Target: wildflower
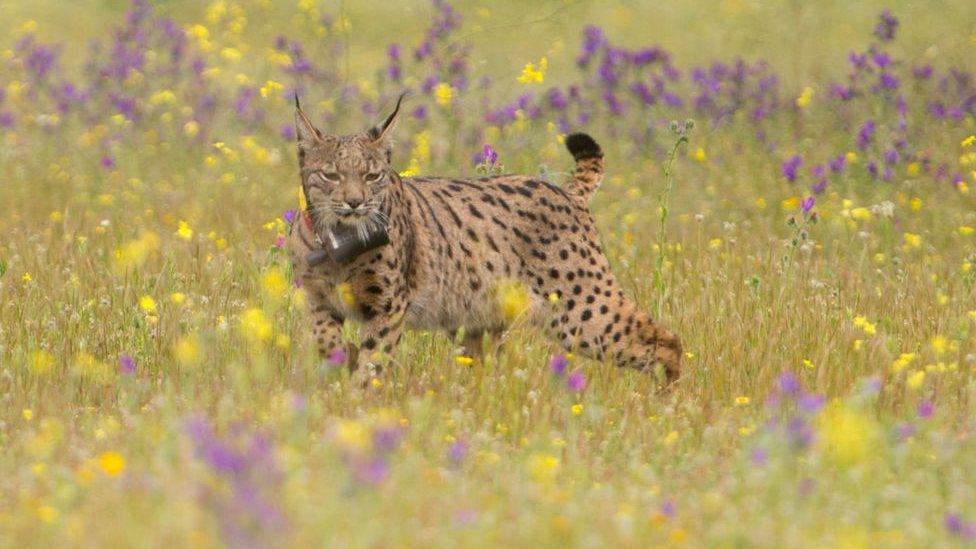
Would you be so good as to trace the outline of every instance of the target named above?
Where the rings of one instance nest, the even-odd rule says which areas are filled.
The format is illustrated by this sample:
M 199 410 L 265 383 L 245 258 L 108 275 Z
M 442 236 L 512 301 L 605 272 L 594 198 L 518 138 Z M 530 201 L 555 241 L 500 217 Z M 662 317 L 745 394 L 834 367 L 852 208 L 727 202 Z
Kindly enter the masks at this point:
M 184 303 L 186 299 L 186 295 L 181 292 L 174 292 L 170 294 L 170 301 L 176 305 L 180 305 Z
M 134 358 L 127 354 L 122 354 L 119 358 L 119 372 L 125 375 L 130 375 L 134 373 L 135 369 L 135 363 Z
M 828 408 L 821 419 L 819 425 L 819 432 L 822 438 L 822 450 L 826 458 L 838 465 L 851 466 L 862 462 L 870 456 L 873 448 L 877 442 L 878 432 L 877 426 L 868 416 L 841 403 L 836 403 Z
M 811 103 L 814 93 L 814 89 L 808 86 L 803 89 L 801 93 L 797 98 L 795 102 L 796 106 L 801 108 L 805 107 Z
M 333 349 L 327 358 L 327 362 L 332 365 L 339 365 L 345 363 L 347 356 L 346 350 L 341 346 Z
M 889 10 L 884 10 L 880 16 L 880 20 L 877 24 L 874 30 L 874 35 L 882 42 L 889 42 L 893 40 L 895 35 L 896 30 L 899 24 L 898 20 L 893 16 Z
M 178 226 L 176 233 L 178 237 L 184 240 L 188 240 L 192 239 L 193 235 L 193 231 L 185 220 L 180 220 Z
M 263 275 L 261 281 L 262 292 L 269 301 L 276 302 L 281 300 L 288 292 L 289 288 L 289 284 L 282 269 L 276 266 L 271 266 Z
M 971 146 L 975 143 L 976 143 L 976 135 L 971 135 L 962 140 L 961 145 L 963 148 Z
M 40 520 L 46 523 L 53 523 L 57 521 L 60 515 L 59 511 L 55 508 L 47 505 L 42 505 L 37 508 L 37 515 Z
M 32 276 L 29 272 L 25 272 L 22 276 L 21 278 L 24 283 L 29 283 L 33 280 Z
M 923 384 L 925 379 L 926 374 L 924 370 L 918 370 L 910 374 L 906 379 L 906 385 L 909 389 L 916 390 L 920 388 Z
M 30 409 L 23 409 L 22 412 L 22 416 L 24 420 L 30 422 L 33 418 L 33 411 Z
M 262 309 L 253 307 L 244 311 L 240 318 L 240 329 L 245 338 L 254 343 L 258 343 L 267 341 L 272 337 L 273 326 L 271 322 L 267 317 Z
M 537 482 L 548 482 L 553 480 L 558 472 L 560 467 L 560 463 L 559 459 L 553 456 L 545 454 L 533 454 L 528 461 L 527 467 L 532 478 Z
M 903 235 L 905 246 L 906 249 L 917 248 L 921 247 L 922 239 L 921 235 L 906 232 Z
M 146 314 L 152 315 L 157 312 L 157 305 L 155 300 L 151 296 L 147 295 L 143 295 L 139 300 L 139 306 Z
M 460 467 L 468 453 L 470 448 L 468 442 L 462 439 L 457 439 L 448 446 L 447 455 L 450 462 L 456 468 Z
M 524 84 L 537 83 L 543 82 L 546 71 L 548 67 L 548 61 L 546 57 L 542 57 L 537 66 L 533 63 L 527 63 L 524 67 L 519 77 L 517 77 L 517 81 Z
M 456 364 L 463 366 L 469 366 L 473 364 L 474 360 L 471 356 L 459 355 L 455 357 Z
M 891 368 L 894 373 L 899 373 L 907 368 L 915 359 L 917 355 L 914 353 L 902 353 L 892 364 Z
M 699 147 L 691 153 L 691 157 L 696 161 L 700 163 L 704 163 L 707 159 L 706 153 L 702 147 Z
M 39 349 L 32 352 L 31 354 L 29 363 L 31 371 L 37 375 L 45 375 L 51 371 L 54 365 L 54 358 L 52 354 L 47 351 L 42 349 Z
M 439 83 L 434 87 L 433 91 L 435 99 L 438 105 L 445 106 L 450 105 L 453 99 L 454 91 L 450 85 L 446 83 Z
M 552 355 L 549 364 L 550 369 L 554 375 L 559 376 L 565 375 L 564 374 L 569 362 L 566 356 L 562 354 Z
M 258 90 L 262 98 L 267 98 L 273 93 L 282 91 L 285 87 L 283 85 L 277 82 L 271 80 L 267 80 L 265 84 Z
M 530 304 L 530 296 L 523 284 L 516 280 L 510 280 L 500 284 L 498 289 L 497 298 L 499 311 L 508 321 L 513 321 L 521 316 L 528 311 Z
M 573 392 L 582 392 L 586 387 L 586 380 L 582 371 L 578 369 L 570 374 L 567 378 L 566 384 L 568 389 Z
M 931 401 L 926 399 L 919 403 L 917 410 L 917 416 L 922 419 L 928 419 L 933 415 L 934 411 L 934 406 Z
M 866 334 L 871 335 L 875 335 L 876 331 L 876 324 L 868 322 L 866 316 L 856 316 L 853 320 L 853 325 L 858 328 L 862 329 Z
M 173 346 L 172 351 L 173 356 L 177 363 L 184 367 L 190 366 L 196 363 L 199 359 L 200 352 L 197 338 L 192 335 L 188 334 L 179 338 Z
M 794 182 L 797 177 L 798 168 L 802 165 L 802 157 L 799 155 L 794 155 L 782 164 L 781 169 L 783 176 L 790 182 Z
M 496 150 L 489 144 L 485 144 L 482 151 L 482 156 L 483 162 L 489 165 L 493 165 L 497 162 L 498 158 L 498 154 Z
M 108 451 L 101 454 L 98 459 L 99 468 L 108 476 L 113 477 L 120 475 L 125 470 L 126 464 L 125 460 L 119 453 L 112 451 Z
M 744 406 L 749 404 L 751 399 L 747 396 L 739 396 L 735 398 L 735 404 L 738 406 Z
M 809 213 L 812 209 L 816 201 L 815 197 L 811 195 L 802 201 L 801 206 L 803 213 Z

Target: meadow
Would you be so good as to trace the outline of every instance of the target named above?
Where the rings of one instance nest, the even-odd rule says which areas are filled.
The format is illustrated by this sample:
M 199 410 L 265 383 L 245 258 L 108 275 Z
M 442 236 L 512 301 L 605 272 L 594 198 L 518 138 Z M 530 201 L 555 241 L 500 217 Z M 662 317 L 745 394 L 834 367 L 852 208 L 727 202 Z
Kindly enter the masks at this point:
M 97 546 L 834 546 L 960 546 L 976 543 L 976 14 L 968 0 L 874 2 L 713 0 L 699 2 L 413 1 L 384 6 L 348 1 L 0 1 L 0 374 L 0 547 Z M 672 392 L 658 392 L 654 378 L 565 353 L 520 319 L 518 294 L 501 302 L 514 320 L 492 356 L 474 361 L 446 334 L 408 332 L 391 365 L 364 390 L 314 352 L 304 291 L 294 283 L 282 241 L 300 204 L 293 124 L 294 93 L 321 129 L 337 133 L 360 131 L 382 119 L 401 91 L 410 91 L 393 159 L 402 174 L 536 173 L 560 183 L 574 165 L 562 142 L 569 131 L 587 130 L 605 147 L 608 176 L 592 206 L 613 270 L 635 300 L 683 337 L 684 374 Z

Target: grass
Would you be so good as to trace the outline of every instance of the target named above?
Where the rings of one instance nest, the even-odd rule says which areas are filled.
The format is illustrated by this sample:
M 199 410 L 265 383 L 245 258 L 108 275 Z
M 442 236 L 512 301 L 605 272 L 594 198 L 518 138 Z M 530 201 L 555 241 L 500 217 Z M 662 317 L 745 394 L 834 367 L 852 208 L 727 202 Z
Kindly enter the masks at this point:
M 159 12 L 210 28 L 210 62 L 223 70 L 210 81 L 223 109 L 192 136 L 181 117 L 190 77 L 129 82 L 149 114 L 135 123 L 106 110 L 92 120 L 72 115 L 47 123 L 54 106 L 10 91 L 12 82 L 26 82 L 14 60 L 0 80 L 18 124 L 0 132 L 0 546 L 239 545 L 721 545 L 860 546 L 964 543 L 976 515 L 974 416 L 976 349 L 974 195 L 901 164 L 892 182 L 872 181 L 865 173 L 866 154 L 816 198 L 817 223 L 803 226 L 800 205 L 809 184 L 786 182 L 779 165 L 794 152 L 811 159 L 857 151 L 852 136 L 863 117 L 892 118 L 884 104 L 864 105 L 848 120 L 831 110 L 827 84 L 847 74 L 846 52 L 864 48 L 881 6 L 870 2 L 847 11 L 842 4 L 715 2 L 698 5 L 543 3 L 523 15 L 521 3 L 458 3 L 472 51 L 470 73 L 498 80 L 486 95 L 495 105 L 534 87 L 515 81 L 523 64 L 550 56 L 545 84 L 574 82 L 580 28 L 592 22 L 623 45 L 664 44 L 682 68 L 717 58 L 765 56 L 780 75 L 785 112 L 767 125 L 765 144 L 744 115 L 717 125 L 702 117 L 675 159 L 664 240 L 659 209 L 668 142 L 631 142 L 628 118 L 594 121 L 589 129 L 606 149 L 608 177 L 592 206 L 615 271 L 629 293 L 681 335 L 687 351 L 682 382 L 669 396 L 655 393 L 650 377 L 574 357 L 569 364 L 586 375 L 586 390 L 574 393 L 547 365 L 556 349 L 534 329 L 520 325 L 505 334 L 495 361 L 457 364 L 455 343 L 442 334 L 408 332 L 394 365 L 365 392 L 315 359 L 302 291 L 292 288 L 285 253 L 274 246 L 282 210 L 298 207 L 293 146 L 277 132 L 293 115 L 283 92 L 253 99 L 266 112 L 264 122 L 252 125 L 230 111 L 241 81 L 256 89 L 283 77 L 263 58 L 278 33 L 301 40 L 342 78 L 306 89 L 310 112 L 323 114 L 343 82 L 369 97 L 392 35 L 405 46 L 420 41 L 434 8 L 413 2 L 401 18 L 347 1 L 348 30 L 333 24 L 321 40 L 303 9 L 257 1 L 226 4 L 231 15 L 211 23 L 204 8 L 185 2 L 159 3 Z M 431 109 L 430 118 L 405 123 L 394 164 L 404 170 L 415 159 L 424 173 L 474 174 L 471 157 L 490 141 L 509 171 L 567 173 L 572 163 L 546 118 L 482 129 L 480 95 L 470 91 L 442 109 L 429 94 L 412 100 Z M 901 24 L 895 50 L 902 59 L 965 67 L 975 48 L 964 2 L 946 2 L 942 10 L 892 1 Z M 104 38 L 106 26 L 121 25 L 126 5 L 116 2 L 58 3 L 0 3 L 1 29 L 23 34 L 23 20 L 35 19 L 39 38 L 57 39 L 66 17 L 79 22 L 70 39 Z M 975 187 L 963 140 L 974 132 L 974 118 L 931 123 L 922 108 L 912 111 L 913 145 L 924 154 L 946 159 Z M 327 130 L 354 131 L 379 118 L 339 108 Z M 64 48 L 61 68 L 81 79 L 83 50 Z M 817 90 L 809 108 L 788 107 L 806 85 Z M 228 31 L 235 5 L 247 19 L 247 32 Z M 632 21 L 660 21 L 660 37 L 647 37 Z M 152 104 L 151 95 L 163 88 L 178 90 L 176 101 Z M 329 58 L 330 37 L 350 43 L 349 52 Z M 239 61 L 220 55 L 224 46 L 246 52 Z M 134 373 L 123 372 L 122 356 L 134 359 Z M 664 299 L 653 280 L 660 269 Z

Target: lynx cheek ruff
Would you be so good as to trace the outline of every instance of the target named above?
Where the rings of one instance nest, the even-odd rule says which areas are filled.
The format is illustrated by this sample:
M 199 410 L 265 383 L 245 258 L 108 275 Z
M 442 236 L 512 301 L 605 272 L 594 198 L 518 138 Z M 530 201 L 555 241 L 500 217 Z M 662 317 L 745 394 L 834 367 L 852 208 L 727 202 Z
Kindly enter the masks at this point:
M 380 247 L 390 243 L 389 236 L 385 225 L 379 224 L 373 225 L 366 233 L 364 239 L 356 227 L 343 224 L 339 224 L 328 229 L 322 249 L 314 250 L 306 254 L 306 261 L 311 266 L 315 266 L 330 258 L 338 263 L 345 263 L 366 252 Z

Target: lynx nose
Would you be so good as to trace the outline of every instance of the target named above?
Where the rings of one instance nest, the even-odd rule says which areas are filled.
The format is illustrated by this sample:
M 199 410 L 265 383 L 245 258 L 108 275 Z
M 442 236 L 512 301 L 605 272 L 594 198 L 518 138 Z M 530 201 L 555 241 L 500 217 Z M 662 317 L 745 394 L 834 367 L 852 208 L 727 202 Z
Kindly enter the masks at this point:
M 358 208 L 359 206 L 363 204 L 363 198 L 347 198 L 345 201 L 345 205 L 350 209 L 354 210 Z

